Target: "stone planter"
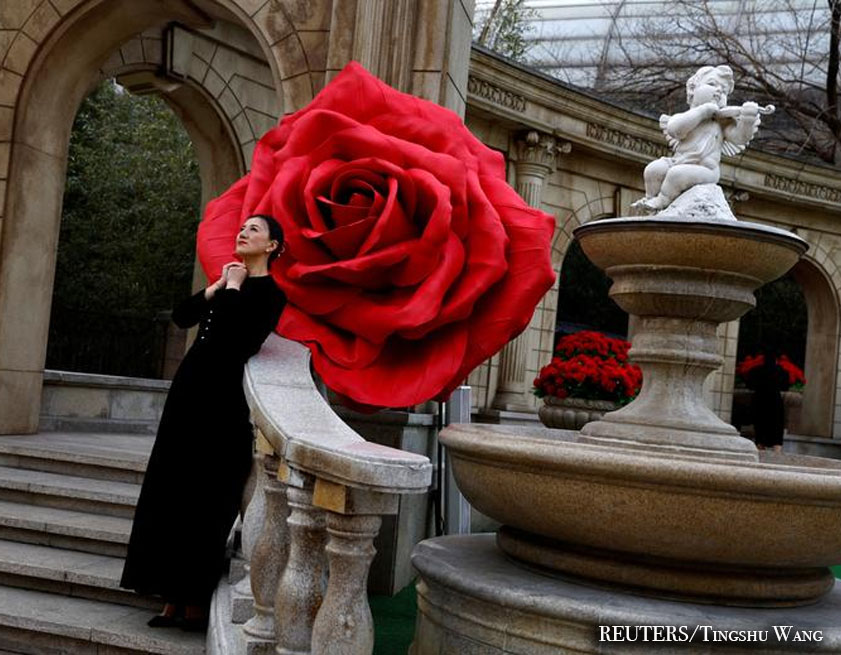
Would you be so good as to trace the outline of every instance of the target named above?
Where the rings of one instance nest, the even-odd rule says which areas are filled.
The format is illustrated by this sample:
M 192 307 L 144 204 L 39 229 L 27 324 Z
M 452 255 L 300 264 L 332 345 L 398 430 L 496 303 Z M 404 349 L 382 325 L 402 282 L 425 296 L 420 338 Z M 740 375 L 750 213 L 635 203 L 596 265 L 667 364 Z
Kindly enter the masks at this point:
M 544 404 L 539 409 L 538 414 L 541 421 L 546 427 L 573 430 L 578 430 L 589 422 L 601 419 L 605 413 L 616 409 L 620 406 L 612 401 L 571 398 L 562 399 L 546 395 L 543 399 Z

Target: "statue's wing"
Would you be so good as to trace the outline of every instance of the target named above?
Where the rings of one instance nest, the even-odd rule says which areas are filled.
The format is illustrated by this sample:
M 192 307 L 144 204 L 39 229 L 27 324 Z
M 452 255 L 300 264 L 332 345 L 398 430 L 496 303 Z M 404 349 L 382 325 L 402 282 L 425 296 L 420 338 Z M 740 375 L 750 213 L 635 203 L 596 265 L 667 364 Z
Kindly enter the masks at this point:
M 743 118 L 739 118 L 740 123 L 739 130 L 739 136 L 740 142 L 738 143 L 727 138 L 728 131 L 724 131 L 725 137 L 722 146 L 722 154 L 726 156 L 733 156 L 743 152 L 758 130 L 761 120 L 758 114 L 754 119 L 753 124 L 749 127 L 745 128 L 744 123 L 748 122 Z
M 734 156 L 740 153 L 745 150 L 746 146 L 745 144 L 739 145 L 725 139 L 722 144 L 722 154 L 726 156 Z
M 667 125 L 672 116 L 664 114 L 661 114 L 659 121 L 659 125 L 664 135 L 669 146 L 673 150 L 675 150 L 679 144 L 679 140 L 674 137 L 667 131 Z

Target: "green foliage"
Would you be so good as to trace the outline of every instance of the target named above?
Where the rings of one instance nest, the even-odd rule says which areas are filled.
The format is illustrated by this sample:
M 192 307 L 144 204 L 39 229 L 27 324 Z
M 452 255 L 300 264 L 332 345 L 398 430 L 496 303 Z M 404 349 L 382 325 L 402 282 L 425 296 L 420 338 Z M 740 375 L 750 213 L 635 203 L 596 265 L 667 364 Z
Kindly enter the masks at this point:
M 82 310 L 152 314 L 172 307 L 173 301 L 190 290 L 201 187 L 193 146 L 178 120 L 162 100 L 149 96 L 132 96 L 111 82 L 104 82 L 82 103 L 71 134 L 58 257 L 54 302 Z
M 533 44 L 526 39 L 533 28 L 530 21 L 538 16 L 535 10 L 526 6 L 524 0 L 494 0 L 493 4 L 485 7 L 477 7 L 474 31 L 474 39 L 477 43 L 516 61 L 523 61 Z
M 111 81 L 105 81 L 83 103 L 75 120 L 70 141 L 53 301 L 54 312 L 50 332 L 52 354 L 62 340 L 61 351 L 73 350 L 66 341 L 81 332 L 75 324 L 79 316 L 96 315 L 106 325 L 112 316 L 129 316 L 152 322 L 159 311 L 171 309 L 175 301 L 190 292 L 201 191 L 197 162 L 189 137 L 172 111 L 157 97 L 131 95 Z M 74 366 L 81 371 L 97 368 L 81 364 Z M 61 367 L 63 362 L 49 360 L 48 366 Z

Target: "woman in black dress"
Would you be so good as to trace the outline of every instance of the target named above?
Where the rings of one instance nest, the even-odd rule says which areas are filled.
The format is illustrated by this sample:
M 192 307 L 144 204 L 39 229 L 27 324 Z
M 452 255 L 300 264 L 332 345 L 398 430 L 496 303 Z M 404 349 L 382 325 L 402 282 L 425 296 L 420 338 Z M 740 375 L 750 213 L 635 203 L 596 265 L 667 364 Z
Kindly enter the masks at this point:
M 787 389 L 787 375 L 777 361 L 775 348 L 766 348 L 763 353 L 763 363 L 752 371 L 747 380 L 749 386 L 753 391 L 751 403 L 751 411 L 755 434 L 755 442 L 759 450 L 773 449 L 776 453 L 782 451 L 784 431 L 784 402 L 780 391 Z
M 205 626 L 210 598 L 223 570 L 226 540 L 238 511 L 252 459 L 252 431 L 242 385 L 244 365 L 276 326 L 286 300 L 267 270 L 283 248 L 283 233 L 274 218 L 257 215 L 245 221 L 236 239 L 236 254 L 242 259 L 225 265 L 221 279 L 182 303 L 173 313 L 173 321 L 183 329 L 199 324 L 197 337 L 172 380 L 137 506 L 121 586 L 160 596 L 165 602 L 164 611 L 148 623 L 154 627 L 177 625 L 189 629 L 201 629 Z

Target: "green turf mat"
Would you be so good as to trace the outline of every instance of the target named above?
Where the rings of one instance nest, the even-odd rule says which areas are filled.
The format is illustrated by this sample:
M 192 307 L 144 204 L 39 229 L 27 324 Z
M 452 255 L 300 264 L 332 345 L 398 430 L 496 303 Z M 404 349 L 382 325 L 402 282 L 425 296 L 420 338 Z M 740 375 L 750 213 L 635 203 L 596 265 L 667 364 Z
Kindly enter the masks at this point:
M 373 655 L 406 655 L 413 638 L 417 608 L 416 593 L 414 583 L 408 586 L 393 597 L 383 596 L 370 596 L 369 601 L 374 620 L 375 640 Z
M 836 578 L 841 579 L 841 565 L 837 566 L 835 566 L 831 567 L 831 568 L 835 574 Z

